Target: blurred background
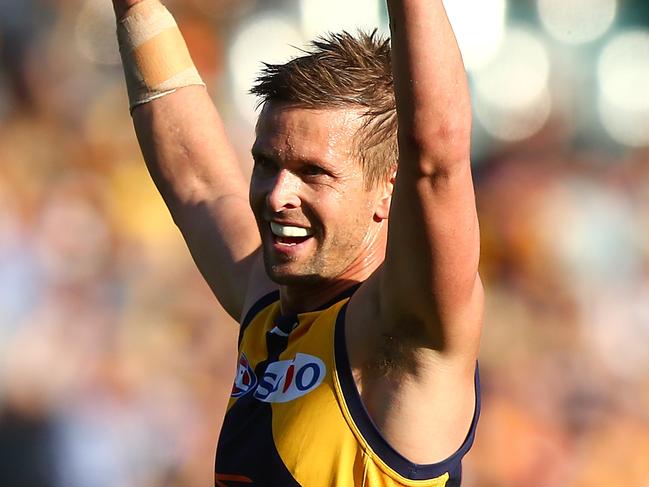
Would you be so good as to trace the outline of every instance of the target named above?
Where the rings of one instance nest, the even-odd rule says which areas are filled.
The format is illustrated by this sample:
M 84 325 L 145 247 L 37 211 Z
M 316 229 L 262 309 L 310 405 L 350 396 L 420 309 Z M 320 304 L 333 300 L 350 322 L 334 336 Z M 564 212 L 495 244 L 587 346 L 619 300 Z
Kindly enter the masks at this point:
M 167 212 L 147 176 L 132 129 L 114 35 L 114 22 L 109 0 L 2 0 L 0 7 L 0 485 L 10 487 L 171 487 L 211 485 L 214 449 L 234 367 L 236 326 L 226 317 L 199 276 Z M 446 4 L 460 41 L 471 80 L 475 112 L 474 171 L 483 238 L 482 272 L 487 291 L 487 312 L 481 360 L 485 404 L 475 446 L 464 462 L 467 487 L 542 487 L 649 486 L 649 2 L 642 0 L 450 0 Z M 387 32 L 385 6 L 378 0 L 168 0 L 221 113 L 245 171 L 249 172 L 255 101 L 246 93 L 262 61 L 285 61 L 310 39 L 328 30 L 374 28 Z

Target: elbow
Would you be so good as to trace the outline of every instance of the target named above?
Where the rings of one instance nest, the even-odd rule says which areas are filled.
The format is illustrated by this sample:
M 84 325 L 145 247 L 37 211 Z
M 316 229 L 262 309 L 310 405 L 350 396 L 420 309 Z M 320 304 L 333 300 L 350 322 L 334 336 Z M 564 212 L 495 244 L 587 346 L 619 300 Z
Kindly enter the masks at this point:
M 471 137 L 470 125 L 462 123 L 445 123 L 420 129 L 408 130 L 399 132 L 399 149 L 401 158 L 408 166 L 415 167 L 425 176 L 432 176 L 448 172 L 459 167 L 470 165 Z
M 197 184 L 193 181 L 189 180 L 180 185 L 176 185 L 170 188 L 163 188 L 158 184 L 158 188 L 169 211 L 175 224 L 181 227 L 181 223 L 193 214 L 202 212 L 209 200 L 208 194 Z

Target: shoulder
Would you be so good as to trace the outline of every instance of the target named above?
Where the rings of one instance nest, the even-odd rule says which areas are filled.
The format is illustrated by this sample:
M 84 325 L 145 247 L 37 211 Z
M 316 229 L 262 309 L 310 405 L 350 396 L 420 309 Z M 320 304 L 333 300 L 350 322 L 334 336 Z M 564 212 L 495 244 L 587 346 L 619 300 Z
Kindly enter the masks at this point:
M 464 355 L 447 355 L 431 348 L 422 333 L 417 331 L 418 323 L 407 310 L 395 318 L 379 289 L 380 273 L 377 273 L 361 287 L 351 300 L 341 321 L 336 347 L 346 351 L 348 360 L 341 366 L 348 369 L 363 410 L 377 430 L 377 434 L 399 454 L 415 463 L 428 464 L 448 458 L 462 445 L 477 418 L 477 403 L 479 396 L 475 379 L 476 358 L 471 352 Z

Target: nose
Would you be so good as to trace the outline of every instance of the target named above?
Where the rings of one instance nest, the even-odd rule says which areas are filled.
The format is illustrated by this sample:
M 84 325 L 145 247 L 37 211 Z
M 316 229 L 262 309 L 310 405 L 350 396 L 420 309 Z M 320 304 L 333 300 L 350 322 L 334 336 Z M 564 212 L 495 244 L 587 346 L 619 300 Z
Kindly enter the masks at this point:
M 287 170 L 282 168 L 277 174 L 272 183 L 266 196 L 267 205 L 269 210 L 276 213 L 284 210 L 298 208 L 300 205 L 299 191 L 300 183 L 300 179 Z

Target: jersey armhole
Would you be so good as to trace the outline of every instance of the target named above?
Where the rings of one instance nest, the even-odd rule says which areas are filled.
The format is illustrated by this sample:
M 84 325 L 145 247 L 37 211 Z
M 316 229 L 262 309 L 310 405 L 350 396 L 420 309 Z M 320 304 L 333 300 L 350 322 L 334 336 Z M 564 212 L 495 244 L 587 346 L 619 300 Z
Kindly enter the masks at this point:
M 451 478 L 461 476 L 461 461 L 473 444 L 481 407 L 479 368 L 476 361 L 475 380 L 475 404 L 474 415 L 467 435 L 464 441 L 457 451 L 445 460 L 432 464 L 417 464 L 409 461 L 395 450 L 382 435 L 371 419 L 359 395 L 352 373 L 347 352 L 345 336 L 345 318 L 347 306 L 347 302 L 341 309 L 336 320 L 334 335 L 334 345 L 335 367 L 342 395 L 352 420 L 364 440 L 381 461 L 403 478 L 411 480 L 431 480 L 448 473 Z

